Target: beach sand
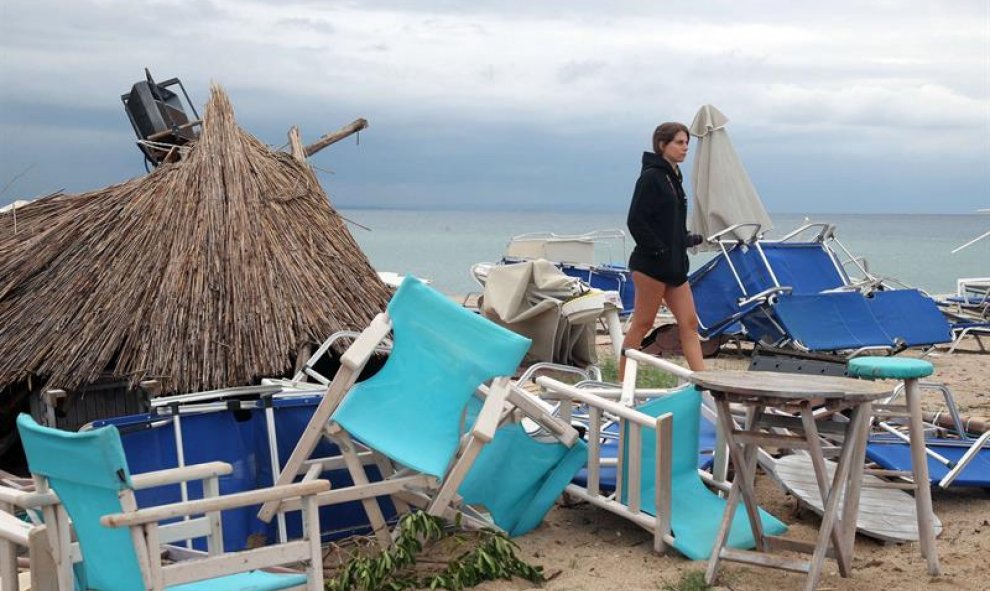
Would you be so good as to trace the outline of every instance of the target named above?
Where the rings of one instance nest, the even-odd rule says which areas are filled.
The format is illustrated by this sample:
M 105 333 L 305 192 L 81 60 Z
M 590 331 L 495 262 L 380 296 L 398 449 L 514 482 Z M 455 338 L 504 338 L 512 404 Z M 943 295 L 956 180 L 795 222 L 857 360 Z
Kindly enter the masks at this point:
M 705 561 L 690 561 L 672 551 L 663 556 L 652 552 L 652 538 L 647 532 L 606 511 L 586 504 L 555 507 L 541 526 L 533 532 L 516 540 L 525 559 L 543 566 L 550 580 L 541 588 L 564 591 L 676 589 L 683 574 L 706 569 Z M 818 589 L 873 591 L 881 589 L 915 590 L 932 589 L 987 591 L 990 587 L 990 490 L 965 488 L 932 491 L 934 508 L 944 527 L 937 544 L 943 576 L 929 577 L 917 544 L 888 545 L 857 535 L 852 578 L 840 578 L 835 562 L 827 559 Z M 958 351 L 952 355 L 928 356 L 937 370 L 930 380 L 948 384 L 963 415 L 990 416 L 990 355 Z M 814 542 L 820 520 L 813 512 L 801 509 L 770 477 L 760 472 L 756 479 L 760 505 L 790 525 L 788 537 Z M 724 562 L 716 589 L 748 590 L 804 588 L 804 575 Z M 725 356 L 709 360 L 711 368 L 744 369 L 748 363 L 748 356 Z M 488 591 L 520 590 L 534 588 L 523 580 L 482 584 L 477 589 Z M 937 411 L 938 396 L 925 395 L 925 406 Z M 964 347 L 976 352 L 976 342 L 972 340 Z M 683 359 L 671 359 L 683 365 Z

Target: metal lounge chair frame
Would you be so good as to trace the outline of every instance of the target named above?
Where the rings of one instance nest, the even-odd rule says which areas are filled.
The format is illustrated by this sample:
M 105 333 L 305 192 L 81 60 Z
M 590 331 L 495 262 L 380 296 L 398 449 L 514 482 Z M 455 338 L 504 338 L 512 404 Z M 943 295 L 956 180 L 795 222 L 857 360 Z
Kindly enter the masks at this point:
M 778 347 L 790 347 L 797 351 L 841 351 L 852 357 L 868 350 L 881 349 L 895 352 L 907 346 L 929 346 L 950 340 L 947 323 L 943 332 L 935 305 L 927 306 L 927 295 L 917 290 L 893 288 L 889 282 L 871 274 L 863 260 L 854 256 L 835 238 L 835 227 L 828 224 L 807 224 L 777 240 L 764 240 L 757 224 L 742 224 L 710 237 L 710 241 L 720 246 L 721 254 L 693 274 L 690 279 L 698 301 L 701 335 L 708 338 L 727 332 L 737 332 L 754 341 L 766 341 Z M 833 309 L 836 314 L 852 314 L 856 316 L 855 329 L 815 335 L 817 328 L 805 318 L 809 309 Z M 807 249 L 820 273 L 810 278 L 791 273 L 785 258 L 777 255 L 796 249 Z M 926 312 L 932 326 L 917 334 L 894 313 L 900 306 L 914 306 L 915 310 Z M 736 293 L 730 297 L 724 292 L 729 287 L 715 288 L 712 296 L 699 286 L 720 266 L 724 266 L 731 276 Z M 751 235 L 745 240 L 725 240 L 723 236 L 744 226 L 752 227 Z M 796 240 L 816 228 L 817 234 L 806 242 Z M 846 269 L 853 266 L 857 276 L 853 277 Z

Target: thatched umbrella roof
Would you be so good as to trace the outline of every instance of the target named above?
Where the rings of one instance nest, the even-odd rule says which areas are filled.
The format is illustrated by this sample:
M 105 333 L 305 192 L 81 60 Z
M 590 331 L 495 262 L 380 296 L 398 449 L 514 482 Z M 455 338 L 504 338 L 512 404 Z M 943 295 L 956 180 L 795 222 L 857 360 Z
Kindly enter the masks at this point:
M 388 292 L 328 200 L 308 165 L 285 153 L 272 150 L 237 126 L 229 98 L 215 86 L 205 112 L 202 135 L 179 163 L 164 165 L 148 175 L 83 195 L 52 195 L 17 209 L 13 212 L 0 215 L 0 389 L 32 375 L 47 381 L 47 386 L 73 390 L 106 374 L 137 380 L 161 378 L 166 392 L 187 392 L 256 382 L 259 377 L 290 373 L 297 352 L 339 330 L 360 330 L 387 304 Z

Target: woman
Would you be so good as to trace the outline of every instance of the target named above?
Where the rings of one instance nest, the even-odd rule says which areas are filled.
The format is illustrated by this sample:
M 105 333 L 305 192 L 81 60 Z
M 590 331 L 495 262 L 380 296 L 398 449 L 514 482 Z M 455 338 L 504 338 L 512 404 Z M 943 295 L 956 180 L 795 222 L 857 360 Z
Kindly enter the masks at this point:
M 681 346 L 688 364 L 693 371 L 705 370 L 698 332 L 698 322 L 690 286 L 687 282 L 689 266 L 687 248 L 700 242 L 700 237 L 688 234 L 686 228 L 687 203 L 679 167 L 688 153 L 689 129 L 681 123 L 667 122 L 657 127 L 653 135 L 653 153 L 645 152 L 642 159 L 642 171 L 636 185 L 626 223 L 636 243 L 629 262 L 635 288 L 634 311 L 621 349 L 639 348 L 643 339 L 653 326 L 661 302 L 665 302 L 677 321 Z M 619 370 L 620 381 L 624 373 L 625 360 L 623 355 Z

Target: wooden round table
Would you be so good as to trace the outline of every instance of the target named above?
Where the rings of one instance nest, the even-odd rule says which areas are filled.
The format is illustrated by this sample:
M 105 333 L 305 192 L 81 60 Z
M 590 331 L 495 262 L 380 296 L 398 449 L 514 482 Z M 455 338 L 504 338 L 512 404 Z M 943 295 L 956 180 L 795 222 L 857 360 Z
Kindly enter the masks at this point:
M 719 426 L 724 436 L 735 471 L 725 511 L 706 572 L 706 582 L 713 585 L 719 562 L 724 560 L 808 573 L 805 589 L 812 591 L 817 587 L 825 557 L 830 554 L 836 558 L 841 576 L 850 576 L 861 481 L 873 402 L 892 393 L 893 384 L 839 377 L 746 371 L 705 371 L 692 374 L 685 379 L 711 392 L 717 406 Z M 757 451 L 760 446 L 805 450 L 811 458 L 821 496 L 825 502 L 817 543 L 811 544 L 763 534 L 753 487 Z M 838 410 L 851 409 L 849 422 L 834 422 L 830 427 L 844 436 L 834 478 L 830 480 L 825 463 L 818 421 L 830 419 Z M 740 499 L 745 506 L 757 545 L 757 552 L 725 547 L 730 527 Z M 740 429 L 733 419 L 729 403 L 742 404 L 746 409 L 746 425 Z M 804 552 L 812 555 L 810 561 L 787 558 L 771 553 L 780 550 Z M 766 424 L 786 428 L 789 434 L 764 433 L 759 429 Z M 785 413 L 766 414 L 768 408 L 783 409 Z M 815 407 L 824 407 L 827 412 L 816 414 Z

